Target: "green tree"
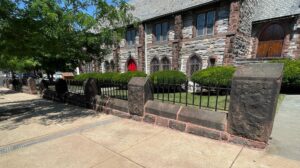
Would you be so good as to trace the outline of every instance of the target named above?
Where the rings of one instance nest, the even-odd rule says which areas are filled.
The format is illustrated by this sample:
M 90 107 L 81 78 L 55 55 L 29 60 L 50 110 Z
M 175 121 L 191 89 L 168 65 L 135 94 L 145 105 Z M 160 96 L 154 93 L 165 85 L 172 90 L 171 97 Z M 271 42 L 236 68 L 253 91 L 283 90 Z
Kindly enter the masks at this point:
M 62 70 L 71 69 L 77 66 L 80 61 L 84 60 L 88 61 L 92 59 L 102 60 L 105 55 L 110 51 L 109 47 L 114 44 L 117 44 L 124 35 L 126 25 L 134 23 L 137 20 L 132 16 L 130 12 L 133 8 L 124 0 L 113 0 L 110 4 L 105 0 L 12 0 L 0 0 L 0 53 L 1 57 L 0 64 L 0 69 L 21 70 L 41 68 L 49 73 L 52 73 L 57 70 Z M 94 8 L 95 12 L 91 14 L 86 11 L 90 8 Z M 20 62 L 27 62 L 26 64 Z

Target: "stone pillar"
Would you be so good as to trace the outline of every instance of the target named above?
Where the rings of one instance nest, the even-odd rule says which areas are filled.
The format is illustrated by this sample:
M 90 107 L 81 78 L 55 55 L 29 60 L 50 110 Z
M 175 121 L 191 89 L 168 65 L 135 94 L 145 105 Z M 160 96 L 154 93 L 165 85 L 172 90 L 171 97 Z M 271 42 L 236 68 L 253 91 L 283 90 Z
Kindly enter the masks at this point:
M 115 71 L 116 72 L 120 72 L 119 57 L 120 59 L 120 46 L 118 45 L 116 45 L 116 47 L 113 51 L 113 58 L 115 66 L 114 72 Z
M 84 84 L 84 92 L 86 104 L 88 108 L 92 108 L 95 109 L 96 103 L 96 98 L 98 91 L 97 85 L 97 81 L 95 79 L 91 79 L 91 78 L 87 80 L 86 80 Z
M 172 53 L 173 57 L 172 62 L 172 66 L 173 70 L 179 70 L 180 68 L 180 53 L 182 46 L 182 42 L 183 36 L 182 32 L 183 24 L 182 15 L 176 15 L 175 18 L 175 27 L 174 25 L 175 36 L 172 48 Z
M 55 84 L 55 88 L 57 96 L 56 99 L 57 97 L 57 101 L 63 101 L 65 100 L 65 96 L 68 91 L 68 89 L 67 82 L 65 80 L 61 79 L 59 79 Z
M 142 24 L 140 25 L 139 26 L 139 39 L 138 54 L 138 70 L 141 71 L 145 71 L 145 36 L 144 25 Z
M 9 88 L 10 83 L 10 79 L 6 79 L 5 82 L 5 87 L 8 88 Z
M 153 100 L 153 94 L 151 84 L 151 82 L 149 78 L 139 77 L 135 77 L 131 79 L 128 85 L 128 109 L 130 114 L 133 115 L 143 116 L 144 114 L 144 106 L 148 100 Z
M 27 79 L 27 84 L 30 94 L 37 94 L 36 84 L 34 79 L 30 77 L 30 78 Z
M 267 143 L 269 138 L 272 131 L 273 124 L 276 111 L 277 103 L 281 86 L 282 79 L 283 73 L 283 64 L 253 64 L 251 65 L 243 66 L 238 69 L 234 75 L 232 83 L 230 102 L 230 109 L 228 115 L 228 132 L 233 135 L 245 138 L 256 141 Z
M 235 59 L 238 58 L 246 58 L 250 53 L 251 38 L 252 26 L 252 22 L 255 8 L 258 3 L 258 0 L 242 0 L 244 1 L 237 0 L 233 0 L 230 5 L 230 9 L 229 24 L 228 33 L 226 39 L 226 47 L 224 57 L 224 64 L 227 65 L 233 64 Z

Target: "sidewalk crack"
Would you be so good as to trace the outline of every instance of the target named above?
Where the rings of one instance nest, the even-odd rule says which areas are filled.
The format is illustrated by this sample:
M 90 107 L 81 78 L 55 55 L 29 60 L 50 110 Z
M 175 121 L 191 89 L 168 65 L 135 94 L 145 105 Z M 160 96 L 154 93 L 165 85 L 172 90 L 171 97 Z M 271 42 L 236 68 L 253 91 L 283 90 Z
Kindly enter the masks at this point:
M 245 146 L 243 146 L 233 161 L 229 168 L 232 168 L 238 158 L 243 150 Z

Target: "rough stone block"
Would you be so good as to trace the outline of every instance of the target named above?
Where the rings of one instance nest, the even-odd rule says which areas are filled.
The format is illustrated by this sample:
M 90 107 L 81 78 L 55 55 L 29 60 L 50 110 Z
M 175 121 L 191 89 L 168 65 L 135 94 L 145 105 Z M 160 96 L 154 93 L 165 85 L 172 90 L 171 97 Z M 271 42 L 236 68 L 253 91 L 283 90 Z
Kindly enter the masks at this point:
M 250 140 L 242 137 L 234 136 L 229 136 L 228 142 L 229 141 L 231 143 L 242 145 L 249 147 L 257 148 L 262 149 L 264 149 L 267 145 L 266 143 L 257 141 Z
M 152 115 L 146 114 L 145 115 L 143 121 L 148 123 L 153 124 L 155 123 L 156 117 Z
M 283 64 L 253 64 L 245 66 L 239 68 L 234 75 L 232 83 L 230 108 L 228 116 L 228 132 L 234 135 L 239 136 L 256 141 L 267 142 L 272 131 L 273 124 L 280 90 L 281 86 L 283 70 Z
M 174 120 L 170 120 L 169 123 L 169 128 L 181 131 L 183 131 L 181 132 L 185 131 L 186 125 L 186 123 L 179 122 Z
M 187 126 L 187 130 L 186 132 L 196 135 L 205 137 L 213 139 L 219 140 L 221 139 L 221 135 L 220 131 L 209 129 L 206 128 L 193 125 L 189 125 Z
M 144 106 L 148 100 L 153 100 L 153 96 L 150 79 L 148 78 L 139 77 L 135 77 L 131 79 L 128 85 L 128 110 L 131 115 L 136 115 L 143 116 L 144 112 Z
M 156 125 L 166 127 L 170 126 L 169 125 L 169 120 L 165 118 L 157 117 L 156 124 Z
M 128 113 L 128 101 L 117 99 L 110 99 L 108 104 L 108 108 L 109 107 L 113 109 Z
M 148 113 L 163 117 L 169 118 L 171 119 L 175 119 L 177 118 L 177 114 L 180 108 L 180 106 L 179 105 L 175 105 L 161 102 L 157 101 L 148 101 L 145 107 L 145 111 Z
M 178 119 L 178 120 L 182 121 L 187 122 L 198 125 L 223 131 L 224 129 L 225 131 L 225 125 L 227 121 L 226 118 L 226 113 L 215 112 L 201 109 L 200 110 L 195 108 L 189 107 L 183 107 L 179 114 Z
M 139 122 L 143 121 L 143 117 L 134 115 L 130 117 L 133 117 L 130 119 L 132 119 Z
M 37 94 L 36 84 L 34 79 L 30 77 L 30 78 L 27 79 L 27 83 L 30 95 L 31 94 Z
M 124 112 L 120 111 L 107 108 L 105 109 L 108 110 L 109 109 L 110 113 L 110 114 L 123 118 L 130 119 L 131 117 L 129 114 Z

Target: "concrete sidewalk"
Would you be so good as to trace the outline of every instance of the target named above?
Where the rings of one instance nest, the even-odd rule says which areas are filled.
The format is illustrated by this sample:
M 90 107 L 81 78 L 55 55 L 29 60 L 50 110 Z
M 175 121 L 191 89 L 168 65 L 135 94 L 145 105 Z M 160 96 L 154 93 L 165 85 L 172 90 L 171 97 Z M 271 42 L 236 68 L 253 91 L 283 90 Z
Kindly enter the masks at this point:
M 217 168 L 227 168 L 231 167 L 238 168 L 259 167 L 263 168 L 276 167 L 280 168 L 285 167 L 289 168 L 300 167 L 300 161 L 281 155 L 274 154 L 268 150 L 256 150 L 212 140 L 179 132 L 164 128 L 120 118 L 108 115 L 95 113 L 94 111 L 40 99 L 36 96 L 19 93 L 2 94 L 4 89 L 0 89 L 0 116 L 2 110 L 18 108 L 21 106 L 30 106 L 30 110 L 24 113 L 18 114 L 0 122 L 0 167 L 10 168 L 15 167 L 60 167 L 64 168 L 69 167 L 101 167 L 105 168 L 110 167 L 123 168 L 130 167 L 151 167 L 155 168 L 178 167 Z

